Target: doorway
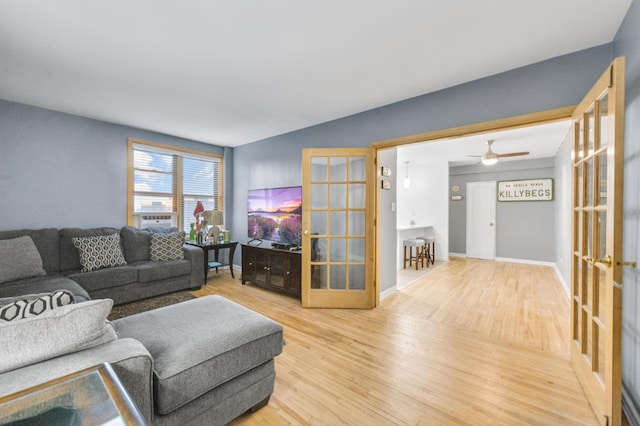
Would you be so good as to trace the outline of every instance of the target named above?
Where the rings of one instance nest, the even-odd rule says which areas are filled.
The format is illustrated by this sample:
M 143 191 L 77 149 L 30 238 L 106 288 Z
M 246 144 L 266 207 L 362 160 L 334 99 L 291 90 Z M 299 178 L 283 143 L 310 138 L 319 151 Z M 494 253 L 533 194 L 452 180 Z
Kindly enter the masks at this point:
M 496 238 L 496 185 L 495 181 L 487 181 L 483 182 L 467 182 L 466 248 L 466 253 L 467 257 L 491 260 L 495 260 Z

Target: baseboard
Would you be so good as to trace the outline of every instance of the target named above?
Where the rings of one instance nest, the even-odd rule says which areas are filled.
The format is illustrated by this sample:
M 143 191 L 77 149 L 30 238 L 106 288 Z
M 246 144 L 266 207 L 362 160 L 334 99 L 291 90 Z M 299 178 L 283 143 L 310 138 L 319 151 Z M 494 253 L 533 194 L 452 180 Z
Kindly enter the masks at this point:
M 518 263 L 535 265 L 546 266 L 550 266 L 555 267 L 555 262 L 539 261 L 526 259 L 506 258 L 501 257 L 497 257 L 496 256 L 495 261 L 501 262 L 505 262 Z
M 622 407 L 625 414 L 630 425 L 635 426 L 640 426 L 640 413 L 631 394 L 623 382 L 622 389 Z
M 556 264 L 554 264 L 554 268 L 557 276 L 568 298 L 570 299 L 571 295 L 570 296 L 570 291 L 568 283 L 564 280 L 564 278 L 561 273 Z
M 380 300 L 382 300 L 398 291 L 398 289 L 395 285 L 387 289 L 380 293 Z
M 458 253 L 454 253 L 450 252 L 449 255 L 449 257 L 452 257 L 465 258 L 467 257 L 466 254 Z

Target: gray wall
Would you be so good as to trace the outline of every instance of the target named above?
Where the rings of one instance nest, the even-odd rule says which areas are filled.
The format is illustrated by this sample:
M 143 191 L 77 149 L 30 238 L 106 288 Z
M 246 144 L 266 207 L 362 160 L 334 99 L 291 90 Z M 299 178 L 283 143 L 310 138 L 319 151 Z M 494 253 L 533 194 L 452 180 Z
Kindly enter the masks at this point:
M 378 221 L 381 225 L 379 234 L 378 245 L 378 258 L 387 260 L 380 263 L 380 280 L 379 287 L 381 293 L 396 287 L 396 265 L 395 261 L 397 248 L 397 235 L 396 231 L 397 215 L 396 209 L 391 206 L 397 206 L 396 194 L 397 182 L 402 179 L 399 175 L 399 171 L 397 167 L 397 150 L 395 149 L 380 150 L 378 158 L 378 162 L 379 166 L 384 166 L 391 169 L 391 176 L 383 178 L 379 176 L 378 183 L 378 188 L 381 188 L 381 183 L 382 179 L 391 183 L 391 189 L 387 190 L 378 189 L 378 200 L 379 210 Z M 380 169 L 377 174 L 380 175 Z
M 496 202 L 496 257 L 547 262 L 553 262 L 555 258 L 555 200 L 546 202 Z M 504 162 L 490 167 L 479 165 L 455 167 L 450 168 L 449 188 L 459 185 L 463 201 L 449 201 L 449 247 L 451 253 L 466 254 L 466 215 L 467 207 L 466 186 L 467 182 L 490 181 L 498 181 L 554 177 L 554 158 L 533 160 L 525 160 L 514 162 Z
M 625 260 L 639 260 L 640 238 L 640 82 L 640 1 L 634 0 L 626 17 L 615 39 L 615 56 L 626 56 L 626 96 L 625 139 L 624 206 L 623 255 Z M 630 397 L 625 402 L 635 401 L 633 408 L 638 409 L 637 405 L 640 400 L 640 308 L 640 292 L 638 288 L 640 284 L 640 269 L 625 267 L 623 271 L 623 308 L 622 376 L 625 394 Z M 640 422 L 636 416 L 635 423 Z
M 366 146 L 376 141 L 540 111 L 577 104 L 613 59 L 613 44 L 607 44 L 500 74 L 341 119 L 238 147 L 234 151 L 234 200 L 232 208 L 236 219 L 231 233 L 241 241 L 246 241 L 247 190 L 258 187 L 301 185 L 301 151 L 307 147 L 351 147 Z M 235 262 L 240 263 L 237 255 Z
M 0 229 L 52 227 L 63 227 L 124 226 L 127 221 L 126 201 L 127 189 L 127 138 L 131 137 L 219 154 L 223 153 L 222 148 L 147 131 L 107 123 L 11 102 L 0 100 L 0 219 Z

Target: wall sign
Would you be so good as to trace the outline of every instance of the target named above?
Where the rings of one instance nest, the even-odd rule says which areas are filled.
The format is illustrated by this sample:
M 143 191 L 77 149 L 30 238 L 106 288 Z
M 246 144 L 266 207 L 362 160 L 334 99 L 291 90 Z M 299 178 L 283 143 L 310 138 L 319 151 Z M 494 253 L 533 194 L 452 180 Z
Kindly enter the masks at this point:
M 543 178 L 541 179 L 515 180 L 513 181 L 498 181 L 498 201 L 503 202 L 528 201 L 553 201 L 553 178 Z

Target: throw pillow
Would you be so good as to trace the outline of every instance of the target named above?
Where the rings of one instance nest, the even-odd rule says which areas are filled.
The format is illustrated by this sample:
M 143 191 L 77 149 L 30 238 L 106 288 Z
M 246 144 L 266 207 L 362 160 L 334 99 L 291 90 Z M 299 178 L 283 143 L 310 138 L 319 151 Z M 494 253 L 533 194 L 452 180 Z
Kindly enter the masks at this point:
M 2 283 L 46 274 L 40 254 L 31 237 L 26 236 L 4 240 L 0 240 L 0 283 Z
M 72 238 L 72 242 L 79 252 L 80 258 L 80 263 L 82 267 L 82 272 L 88 272 L 110 267 L 123 266 L 127 264 L 122 252 L 119 234 L 115 233 L 110 235 Z
M 51 293 L 25 295 L 20 297 L 0 299 L 0 322 L 7 322 L 35 316 L 39 315 L 45 312 L 56 308 L 74 303 L 74 295 L 70 292 L 66 290 L 58 290 Z
M 151 233 L 151 261 L 184 260 L 184 255 L 183 246 L 185 234 L 184 232 L 178 232 L 174 233 Z
M 117 339 L 117 335 L 112 324 L 106 319 L 113 305 L 113 301 L 109 299 L 98 299 L 64 306 L 48 311 L 38 316 L 23 319 L 19 321 L 7 322 L 0 322 L 0 373 L 15 369 L 55 357 L 100 345 Z

